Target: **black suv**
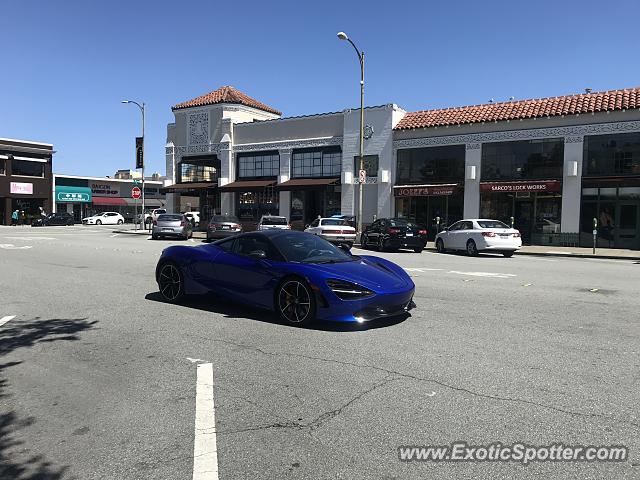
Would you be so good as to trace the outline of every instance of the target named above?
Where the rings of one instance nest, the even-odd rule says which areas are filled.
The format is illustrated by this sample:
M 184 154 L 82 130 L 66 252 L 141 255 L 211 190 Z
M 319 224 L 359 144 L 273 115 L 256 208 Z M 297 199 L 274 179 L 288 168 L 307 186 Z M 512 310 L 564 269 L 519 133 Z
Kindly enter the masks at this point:
M 413 249 L 416 253 L 420 253 L 426 247 L 427 241 L 427 230 L 413 222 L 404 218 L 383 218 L 377 220 L 365 229 L 362 235 L 361 244 L 362 248 L 374 248 L 380 251 L 387 250 L 398 250 L 402 248 Z

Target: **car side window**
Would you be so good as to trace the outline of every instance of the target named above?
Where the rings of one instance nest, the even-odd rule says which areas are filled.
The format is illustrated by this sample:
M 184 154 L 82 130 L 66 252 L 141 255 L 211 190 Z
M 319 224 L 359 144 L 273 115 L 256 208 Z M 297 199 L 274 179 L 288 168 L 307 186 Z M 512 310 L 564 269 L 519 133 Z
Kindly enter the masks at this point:
M 233 248 L 233 245 L 235 241 L 235 239 L 229 239 L 221 242 L 217 242 L 215 245 L 221 249 L 226 252 L 231 252 Z
M 233 248 L 233 252 L 240 255 L 247 256 L 256 251 L 264 251 L 266 254 L 266 259 L 279 261 L 282 258 L 268 240 L 254 235 L 250 235 L 248 236 L 243 236 L 237 239 Z
M 450 231 L 454 231 L 459 230 L 462 222 L 457 222 L 450 226 L 448 230 Z
M 469 221 L 468 221 L 466 222 L 465 223 L 465 229 L 469 230 L 473 230 L 474 226 L 473 227 L 473 222 Z
M 318 220 L 320 219 L 316 219 L 309 225 L 312 227 L 318 227 L 320 221 Z

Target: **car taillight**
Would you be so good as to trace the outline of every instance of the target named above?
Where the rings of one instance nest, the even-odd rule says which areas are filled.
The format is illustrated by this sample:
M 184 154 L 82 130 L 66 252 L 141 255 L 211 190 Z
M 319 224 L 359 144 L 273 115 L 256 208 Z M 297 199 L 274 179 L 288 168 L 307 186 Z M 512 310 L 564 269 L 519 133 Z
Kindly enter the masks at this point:
M 487 232 L 481 232 L 482 236 L 485 237 L 494 237 L 497 235 L 493 232 L 489 232 L 491 231 Z
M 517 233 L 513 233 L 513 237 L 516 238 L 522 237 L 521 236 L 520 232 L 515 232 Z
M 421 229 L 422 230 L 418 230 L 418 234 L 421 235 L 427 235 L 427 230 Z
M 398 228 L 388 228 L 387 231 L 387 233 L 392 234 L 397 234 L 401 232 L 402 231 Z

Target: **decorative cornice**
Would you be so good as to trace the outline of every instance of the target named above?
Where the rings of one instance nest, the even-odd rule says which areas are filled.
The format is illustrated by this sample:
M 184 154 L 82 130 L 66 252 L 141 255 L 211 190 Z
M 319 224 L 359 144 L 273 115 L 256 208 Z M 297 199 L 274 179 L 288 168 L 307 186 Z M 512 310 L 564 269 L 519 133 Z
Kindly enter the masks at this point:
M 583 143 L 584 139 L 584 136 L 567 136 L 566 138 L 565 136 L 564 142 L 565 144 L 570 143 Z
M 219 153 L 224 144 L 216 144 L 200 145 L 178 146 L 174 147 L 177 156 L 181 156 L 185 154 L 206 153 Z M 169 146 L 167 150 L 169 150 Z
M 336 136 L 334 137 L 330 137 L 314 139 L 294 140 L 290 140 L 277 142 L 234 145 L 234 151 L 240 152 L 251 151 L 260 151 L 275 150 L 290 149 L 311 148 L 315 148 L 338 145 L 342 145 L 343 140 L 343 136 Z
M 466 150 L 474 150 L 481 149 L 481 143 L 467 143 L 466 146 Z
M 559 137 L 582 137 L 586 135 L 596 135 L 640 131 L 640 121 L 630 121 L 628 122 L 616 122 L 600 124 L 591 124 L 574 126 L 520 130 L 514 130 L 499 132 L 491 132 L 475 134 L 454 135 L 434 137 L 427 137 L 393 140 L 393 149 L 406 148 L 415 148 L 427 146 L 483 143 Z

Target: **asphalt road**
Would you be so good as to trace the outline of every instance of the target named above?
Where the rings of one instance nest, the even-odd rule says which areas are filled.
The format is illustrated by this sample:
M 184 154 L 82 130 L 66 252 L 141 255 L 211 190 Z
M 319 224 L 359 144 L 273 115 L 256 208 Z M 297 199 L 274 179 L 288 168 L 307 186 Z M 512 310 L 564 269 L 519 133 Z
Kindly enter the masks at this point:
M 153 272 L 160 251 L 173 242 L 113 234 L 109 227 L 0 228 L 0 324 L 0 388 L 0 479 L 190 479 L 194 465 L 197 365 L 212 363 L 219 479 L 581 478 L 640 478 L 640 341 L 640 262 L 519 256 L 512 257 L 395 253 L 382 254 L 408 269 L 415 282 L 417 307 L 407 319 L 357 328 L 326 324 L 308 330 L 279 324 L 271 314 L 204 298 L 179 306 L 160 302 Z M 528 444 L 627 445 L 631 459 L 616 463 L 578 463 L 400 462 L 399 445 L 445 445 L 455 441 L 480 444 L 524 442 Z

